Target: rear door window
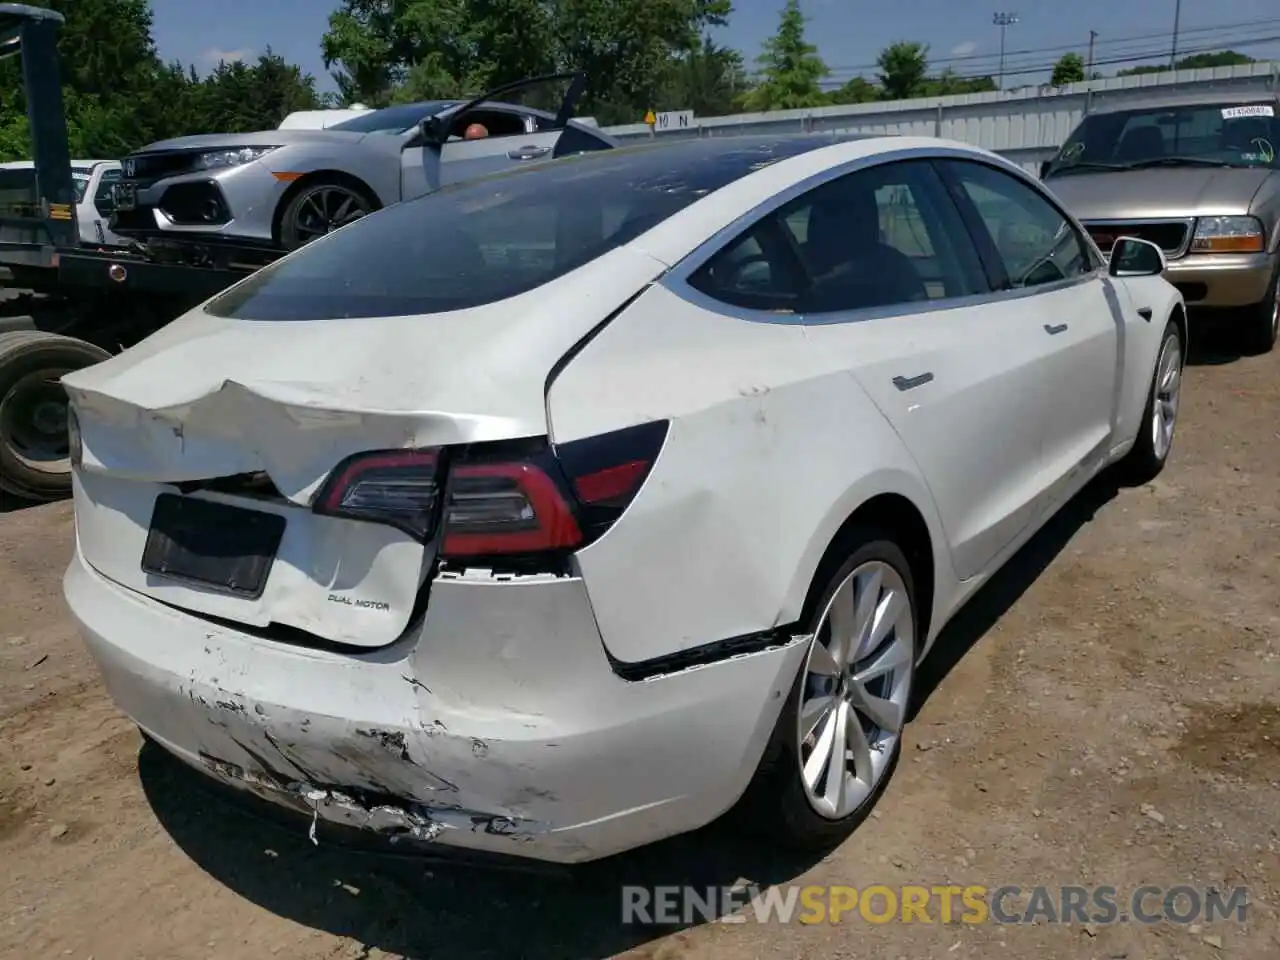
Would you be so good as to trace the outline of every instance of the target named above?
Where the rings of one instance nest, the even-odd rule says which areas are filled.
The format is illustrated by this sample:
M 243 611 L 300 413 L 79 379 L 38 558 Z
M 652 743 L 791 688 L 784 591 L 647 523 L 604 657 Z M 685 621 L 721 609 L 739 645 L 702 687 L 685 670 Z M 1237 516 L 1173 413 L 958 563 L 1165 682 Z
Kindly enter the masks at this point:
M 752 226 L 690 278 L 691 285 L 707 295 L 733 306 L 774 312 L 823 314 L 963 297 L 989 291 L 989 286 L 966 227 L 929 160 L 892 162 L 854 172 L 817 187 Z

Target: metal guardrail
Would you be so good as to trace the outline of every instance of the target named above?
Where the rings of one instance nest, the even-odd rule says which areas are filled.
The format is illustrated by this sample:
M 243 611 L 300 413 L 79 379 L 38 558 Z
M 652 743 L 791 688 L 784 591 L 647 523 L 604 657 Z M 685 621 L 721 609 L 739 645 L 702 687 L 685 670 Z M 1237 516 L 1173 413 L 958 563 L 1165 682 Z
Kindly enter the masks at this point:
M 759 134 L 845 132 L 935 136 L 968 142 L 998 152 L 1034 172 L 1040 162 L 1051 157 L 1087 111 L 1102 100 L 1110 104 L 1178 91 L 1238 89 L 1242 92 L 1280 90 L 1280 61 L 1120 77 L 1077 83 L 1058 88 L 1048 86 L 1007 91 L 701 118 L 686 128 L 655 133 L 643 123 L 606 127 L 605 131 L 624 141 L 653 137 L 676 139 Z

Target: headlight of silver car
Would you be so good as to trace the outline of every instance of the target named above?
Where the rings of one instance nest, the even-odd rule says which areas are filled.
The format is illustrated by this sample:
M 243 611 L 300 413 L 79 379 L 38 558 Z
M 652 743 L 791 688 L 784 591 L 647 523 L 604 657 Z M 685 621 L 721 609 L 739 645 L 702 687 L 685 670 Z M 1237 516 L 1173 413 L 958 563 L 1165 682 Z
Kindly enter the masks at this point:
M 1249 216 L 1213 216 L 1198 218 L 1191 248 L 1192 252 L 1203 253 L 1223 252 L 1228 253 L 1256 253 L 1265 251 L 1265 238 L 1262 224 L 1257 218 Z
M 280 147 L 277 146 L 254 146 L 233 148 L 202 153 L 197 156 L 193 165 L 193 170 L 213 170 L 240 166 L 255 161 Z

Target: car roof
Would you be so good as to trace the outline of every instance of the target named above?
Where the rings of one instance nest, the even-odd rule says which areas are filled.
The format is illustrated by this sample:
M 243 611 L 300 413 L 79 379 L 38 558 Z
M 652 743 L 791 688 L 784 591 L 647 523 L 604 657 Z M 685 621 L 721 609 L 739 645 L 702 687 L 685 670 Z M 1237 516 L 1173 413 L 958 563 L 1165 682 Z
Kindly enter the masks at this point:
M 867 144 L 856 153 L 863 157 L 899 149 L 936 149 L 953 153 L 957 151 L 1007 164 L 1002 158 L 966 143 L 944 139 L 857 132 L 823 132 L 652 140 L 566 156 L 553 163 L 501 171 L 467 181 L 475 185 L 512 178 L 576 176 L 575 169 L 589 176 L 593 171 L 615 175 L 625 171 L 625 176 L 648 189 L 709 195 L 783 161 L 793 160 L 841 145 Z M 820 157 L 805 165 L 812 172 L 848 159 L 846 150 L 824 162 Z M 783 175 L 780 181 L 762 189 L 786 189 L 790 175 Z
M 716 189 L 775 162 L 798 156 L 836 144 L 884 138 L 883 134 L 842 133 L 807 133 L 713 137 L 664 141 L 659 139 L 638 144 L 627 144 L 611 150 L 588 153 L 581 159 L 608 158 L 609 162 L 634 163 L 637 168 L 649 168 L 674 184 L 678 182 L 695 189 Z
M 1091 109 L 1089 114 L 1107 114 L 1184 106 L 1254 103 L 1280 103 L 1280 93 L 1266 90 L 1245 91 L 1237 90 L 1209 90 L 1200 92 L 1186 91 L 1157 95 L 1110 104 L 1103 103 Z

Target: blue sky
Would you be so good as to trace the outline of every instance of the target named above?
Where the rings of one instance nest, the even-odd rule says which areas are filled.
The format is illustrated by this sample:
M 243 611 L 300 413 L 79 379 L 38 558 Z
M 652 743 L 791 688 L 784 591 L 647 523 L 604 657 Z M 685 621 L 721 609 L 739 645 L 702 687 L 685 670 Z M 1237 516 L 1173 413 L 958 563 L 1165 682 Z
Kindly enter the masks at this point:
M 995 9 L 1018 13 L 1020 21 L 1007 29 L 1007 85 L 1044 81 L 1043 67 L 1069 48 L 1086 53 L 1089 29 L 1097 30 L 1096 60 L 1105 74 L 1129 64 L 1105 64 L 1106 60 L 1161 53 L 1167 58 L 1176 0 L 1071 0 L 1067 2 L 1000 0 L 899 0 L 888 3 L 865 0 L 801 0 L 809 20 L 808 33 L 833 71 L 832 79 L 844 80 L 858 73 L 873 75 L 876 55 L 886 45 L 899 39 L 929 43 L 931 57 L 941 66 L 945 60 L 960 74 L 996 73 L 1000 30 L 991 23 Z M 156 39 L 163 57 L 195 64 L 202 71 L 224 59 L 250 58 L 268 46 L 317 75 L 323 89 L 332 89 L 321 61 L 319 43 L 336 0 L 152 0 Z M 1191 52 L 1207 47 L 1236 46 L 1255 57 L 1280 59 L 1280 40 L 1242 47 L 1241 40 L 1280 37 L 1280 5 L 1274 0 L 1182 0 L 1180 49 Z M 736 11 L 720 39 L 744 51 L 750 63 L 759 52 L 761 42 L 775 30 L 783 0 L 735 0 Z

